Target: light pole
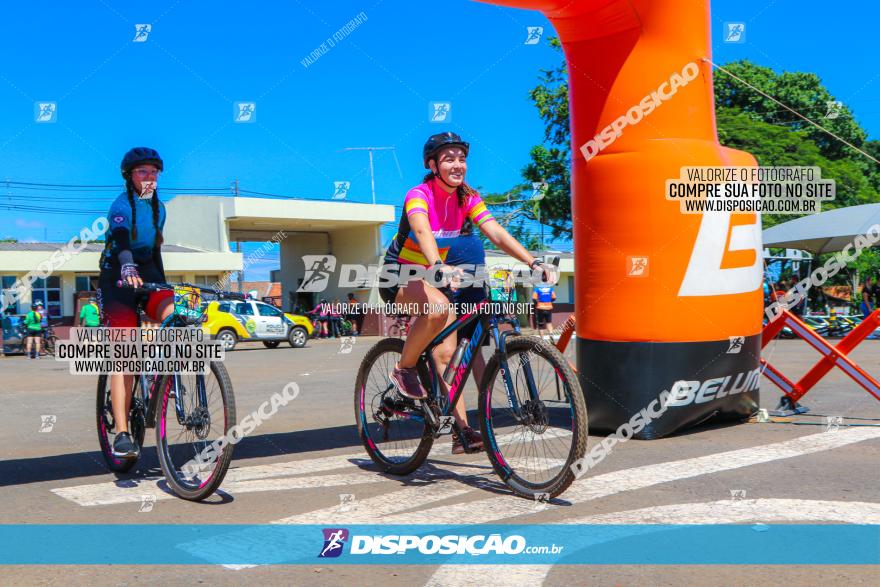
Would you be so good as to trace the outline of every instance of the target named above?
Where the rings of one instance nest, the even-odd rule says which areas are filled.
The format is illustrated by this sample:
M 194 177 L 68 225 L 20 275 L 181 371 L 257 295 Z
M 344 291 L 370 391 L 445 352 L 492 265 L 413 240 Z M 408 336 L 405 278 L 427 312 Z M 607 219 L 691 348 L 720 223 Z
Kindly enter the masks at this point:
M 374 147 L 350 147 L 342 149 L 345 151 L 367 150 L 369 154 L 370 172 L 371 183 L 372 203 L 376 204 L 376 197 L 374 171 L 373 156 L 373 151 L 382 151 L 391 150 L 401 178 L 402 180 L 402 172 L 399 165 L 399 162 L 396 156 L 396 147 L 392 146 L 388 147 Z

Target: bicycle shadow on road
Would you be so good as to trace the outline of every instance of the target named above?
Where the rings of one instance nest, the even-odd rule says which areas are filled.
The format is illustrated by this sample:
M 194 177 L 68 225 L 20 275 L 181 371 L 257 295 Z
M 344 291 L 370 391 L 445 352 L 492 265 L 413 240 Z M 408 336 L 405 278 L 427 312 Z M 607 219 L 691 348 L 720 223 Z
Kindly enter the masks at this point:
M 292 455 L 346 448 L 362 451 L 363 447 L 355 424 L 349 425 L 248 436 L 236 445 L 233 454 L 233 467 L 239 460 Z M 5 460 L 0 461 L 0 487 L 82 478 L 109 474 L 101 450 L 84 452 L 74 452 L 65 454 Z M 142 448 L 141 456 L 136 466 L 129 472 L 116 475 L 118 484 L 137 483 L 145 477 L 159 474 L 159 463 L 155 448 L 152 442 Z M 469 418 L 476 418 L 476 411 L 469 411 Z
M 335 427 L 250 436 L 236 445 L 233 455 L 233 464 L 237 460 L 286 455 L 333 449 L 362 447 L 355 424 Z M 110 474 L 100 450 L 85 452 L 76 452 L 56 455 L 4 460 L 0 461 L 0 487 L 55 481 Z M 135 468 L 127 473 L 116 475 L 119 484 L 136 483 L 145 476 L 156 475 L 160 468 L 155 446 L 151 443 L 142 448 L 141 456 Z

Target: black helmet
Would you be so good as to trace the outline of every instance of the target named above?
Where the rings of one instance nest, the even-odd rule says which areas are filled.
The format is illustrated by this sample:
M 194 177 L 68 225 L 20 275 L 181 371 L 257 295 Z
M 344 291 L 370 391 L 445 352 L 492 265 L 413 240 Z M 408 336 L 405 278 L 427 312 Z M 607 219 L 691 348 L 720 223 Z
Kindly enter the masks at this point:
M 429 169 L 428 161 L 442 148 L 452 146 L 460 146 L 468 155 L 469 149 L 469 143 L 465 142 L 458 134 L 451 132 L 436 134 L 428 138 L 423 148 L 423 162 L 426 169 Z
M 160 172 L 163 170 L 163 162 L 158 152 L 153 149 L 145 147 L 136 147 L 129 150 L 124 156 L 121 163 L 121 172 L 124 178 L 129 174 L 134 167 L 144 164 L 151 164 L 156 166 Z

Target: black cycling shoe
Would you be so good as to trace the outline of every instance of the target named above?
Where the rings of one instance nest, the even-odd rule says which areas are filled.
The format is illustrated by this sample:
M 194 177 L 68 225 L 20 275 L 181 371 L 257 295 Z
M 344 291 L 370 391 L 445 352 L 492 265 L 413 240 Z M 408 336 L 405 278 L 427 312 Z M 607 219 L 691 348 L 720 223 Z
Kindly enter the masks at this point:
M 124 459 L 136 459 L 139 455 L 139 448 L 128 432 L 121 432 L 116 435 L 113 446 L 113 456 Z

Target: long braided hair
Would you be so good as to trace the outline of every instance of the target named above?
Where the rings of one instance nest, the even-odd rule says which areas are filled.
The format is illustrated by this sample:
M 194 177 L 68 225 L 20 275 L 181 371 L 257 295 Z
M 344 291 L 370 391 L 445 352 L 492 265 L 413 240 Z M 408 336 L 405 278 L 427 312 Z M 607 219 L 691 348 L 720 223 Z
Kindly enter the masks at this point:
M 151 198 L 152 218 L 156 236 L 155 238 L 154 247 L 159 246 L 164 242 L 162 234 L 159 227 L 159 213 L 160 215 L 158 187 L 156 187 Z M 126 177 L 126 191 L 131 210 L 131 214 L 132 232 L 131 236 L 134 241 L 137 237 L 137 232 L 135 198 L 135 190 L 134 185 L 129 173 Z

